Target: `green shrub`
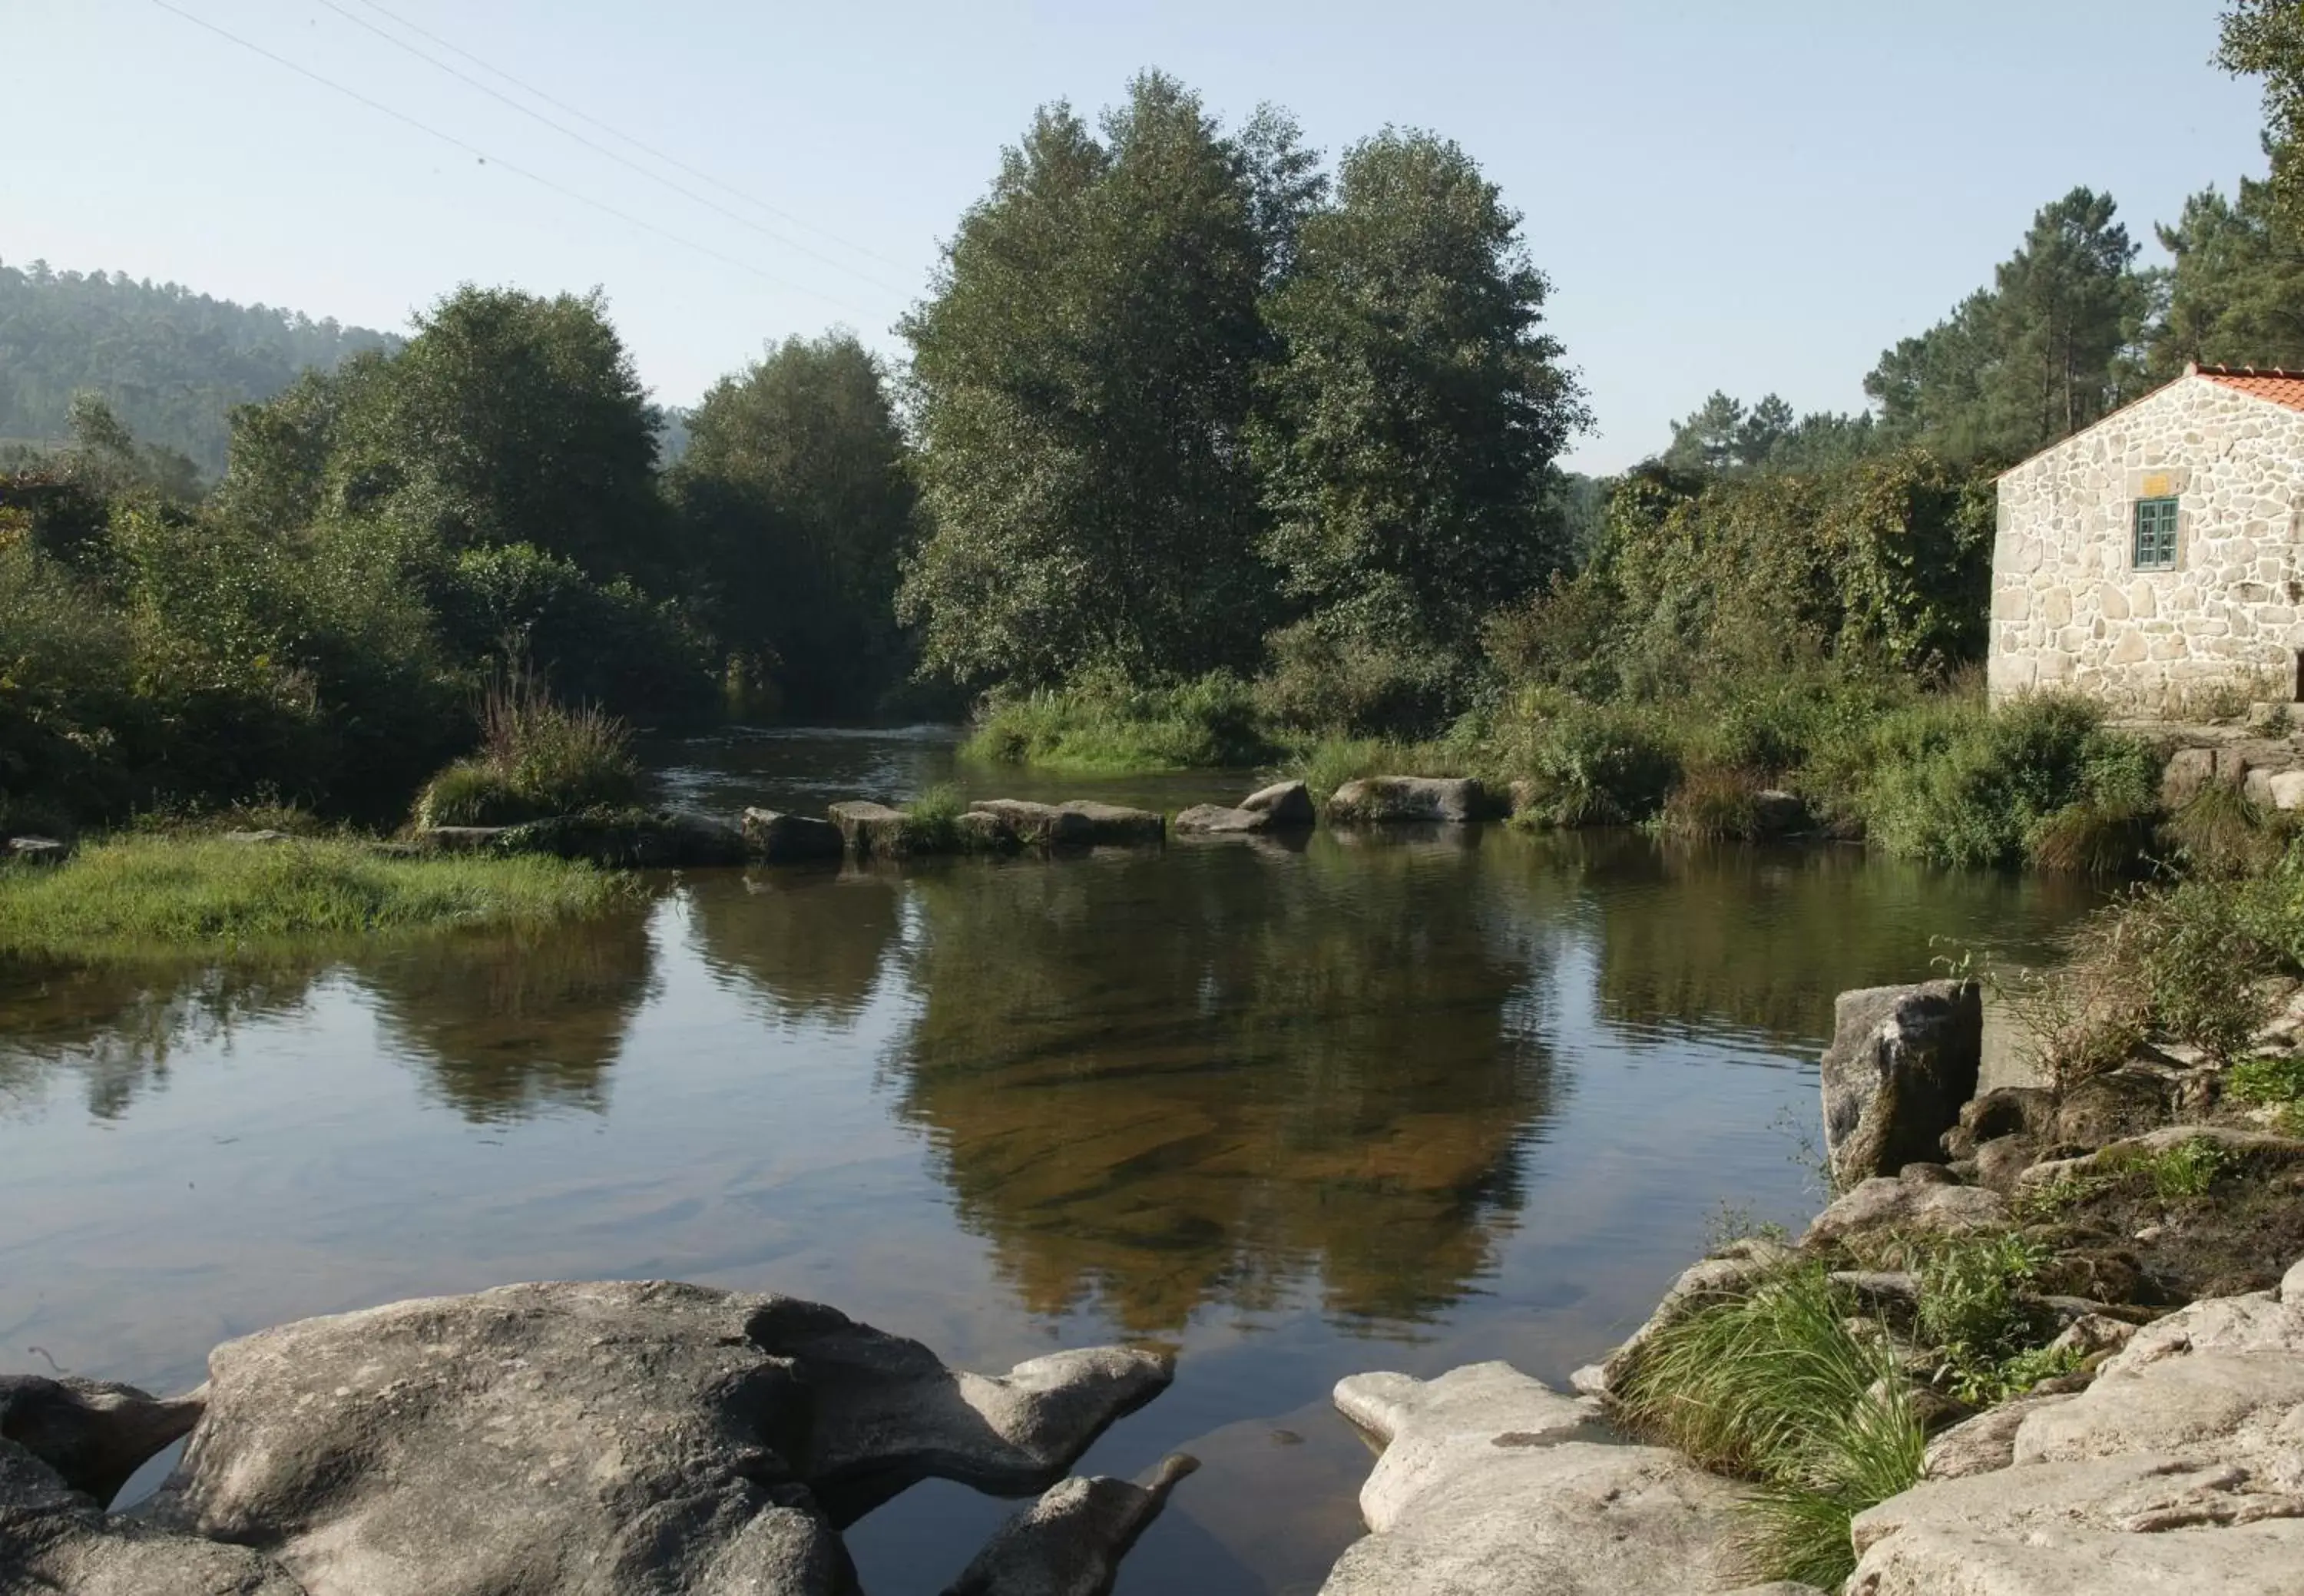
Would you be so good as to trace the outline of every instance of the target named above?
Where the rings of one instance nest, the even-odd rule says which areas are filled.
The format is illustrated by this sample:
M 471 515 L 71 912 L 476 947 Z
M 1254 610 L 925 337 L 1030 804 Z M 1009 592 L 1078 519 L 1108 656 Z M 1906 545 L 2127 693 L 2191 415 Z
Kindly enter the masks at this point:
M 2100 706 L 2062 695 L 2042 695 L 1990 709 L 1979 700 L 1944 699 L 1925 702 L 1885 718 L 1855 757 L 1853 800 L 1869 836 L 1897 855 L 1947 865 L 2009 865 L 2026 861 L 2059 812 L 2085 801 L 2108 815 L 2143 811 L 2153 802 L 2155 775 L 2150 753 L 2137 741 L 2105 728 Z
M 413 813 L 419 828 L 509 826 L 546 816 L 544 806 L 515 786 L 511 775 L 482 759 L 457 760 L 438 772 L 420 793 Z
M 1522 813 L 1530 823 L 1568 827 L 1637 823 L 1656 817 L 1681 771 L 1678 741 L 1658 714 L 1635 708 L 1589 705 L 1571 701 L 1524 733 L 1511 757 L 1534 786 L 1535 802 Z
M 2003 1399 L 2020 1379 L 2028 1383 L 2044 1376 L 2028 1373 L 2039 1360 L 2029 1357 L 2044 1339 L 2043 1326 L 2024 1296 L 2047 1260 L 2046 1248 L 2020 1236 L 2003 1235 L 1958 1236 L 1933 1249 L 1922 1260 L 1918 1272 L 1919 1334 L 1946 1360 L 1955 1394 L 1969 1402 L 1989 1403 Z
M 1114 670 L 1087 672 L 1065 687 L 992 698 L 980 709 L 976 728 L 961 750 L 962 759 L 986 763 L 1024 765 L 1085 773 L 1117 773 L 1249 767 L 1263 762 L 1278 751 L 1264 732 L 1251 688 L 1222 671 L 1182 683 L 1137 685 Z
M 2232 1065 L 2224 1078 L 2227 1094 L 2242 1102 L 2273 1105 L 2304 1101 L 2304 1055 L 2250 1057 Z
M 1856 1304 L 1817 1265 L 1798 1267 L 1743 1296 L 1709 1306 L 1660 1331 L 1646 1346 L 1620 1393 L 1620 1412 L 1631 1427 L 1707 1466 L 1756 1481 L 1739 1547 L 1752 1580 L 1787 1579 L 1835 1589 L 1855 1565 L 1850 1527 L 1853 1515 L 1908 1488 L 1919 1478 L 1926 1442 L 1893 1348 L 1885 1338 L 1860 1339 L 1848 1326 Z
M 1461 664 L 1444 652 L 1385 647 L 1360 636 L 1335 636 L 1309 621 L 1278 631 L 1267 640 L 1269 663 L 1253 687 L 1259 713 L 1274 726 L 1328 736 L 1414 736 L 1444 721 L 1461 693 Z
M 353 838 L 301 838 L 259 845 L 146 834 L 119 836 L 85 845 L 72 860 L 57 868 L 0 867 L 0 950 L 19 955 L 116 960 L 219 952 L 316 938 L 374 936 L 448 927 L 534 924 L 599 911 L 626 890 L 614 878 L 555 860 L 467 857 L 400 859 Z

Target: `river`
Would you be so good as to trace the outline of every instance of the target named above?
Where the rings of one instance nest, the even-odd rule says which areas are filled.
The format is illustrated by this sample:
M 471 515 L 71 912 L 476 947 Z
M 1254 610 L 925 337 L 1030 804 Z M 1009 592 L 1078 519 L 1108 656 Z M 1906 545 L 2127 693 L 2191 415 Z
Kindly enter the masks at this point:
M 1938 872 L 1880 862 L 1852 847 L 1669 849 L 1634 834 L 1533 837 L 1493 826 L 1431 832 L 1173 841 L 1165 852 L 661 878 L 629 913 L 539 937 L 470 936 L 233 967 L 0 972 L 0 1372 L 75 1371 L 169 1390 L 195 1383 L 216 1341 L 292 1318 L 529 1278 L 663 1277 L 814 1297 L 986 1371 L 1061 1346 L 1129 1338 L 1178 1352 L 1174 1388 L 1099 1441 L 1080 1472 L 1133 1473 L 1175 1448 L 1203 1459 L 1126 1565 L 1121 1595 L 1305 1592 L 1360 1528 L 1353 1499 L 1369 1459 L 1326 1398 L 1342 1374 L 1504 1358 L 1555 1382 L 1637 1324 L 1726 1206 L 1792 1226 L 1815 1209 L 1816 1057 L 1839 989 L 1917 977 L 1965 948 L 2037 960 L 2090 896 L 2055 879 Z M 1088 796 L 1165 807 L 1238 796 L 1244 776 L 1063 781 L 955 769 L 947 732 L 735 732 L 654 750 L 665 795 L 714 811 L 907 794 L 953 779 L 976 795 Z M 881 1596 L 938 1591 L 1012 1506 L 934 1482 L 902 1494 L 849 1532 L 865 1586 Z

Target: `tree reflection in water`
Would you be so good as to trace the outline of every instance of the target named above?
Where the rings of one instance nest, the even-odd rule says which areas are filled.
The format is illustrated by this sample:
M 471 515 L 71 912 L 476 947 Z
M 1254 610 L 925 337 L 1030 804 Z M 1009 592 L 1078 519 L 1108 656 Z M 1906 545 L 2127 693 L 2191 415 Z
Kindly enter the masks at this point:
M 1205 1302 L 1258 1311 L 1316 1277 L 1333 1318 L 1397 1325 L 1432 1318 L 1493 1269 L 1497 1242 L 1520 1207 L 1522 1142 L 1550 1109 L 1552 1060 L 1514 1018 L 1529 972 L 1521 955 L 1487 934 L 1478 839 L 1461 835 L 1410 840 L 1316 838 L 1301 856 L 1233 845 L 1097 858 L 1066 868 L 962 865 L 911 878 L 919 921 L 905 949 L 919 1013 L 895 1054 L 902 1114 L 928 1129 L 963 1222 L 992 1241 L 1001 1268 L 1032 1312 L 1058 1314 L 1090 1296 L 1131 1330 L 1173 1330 Z

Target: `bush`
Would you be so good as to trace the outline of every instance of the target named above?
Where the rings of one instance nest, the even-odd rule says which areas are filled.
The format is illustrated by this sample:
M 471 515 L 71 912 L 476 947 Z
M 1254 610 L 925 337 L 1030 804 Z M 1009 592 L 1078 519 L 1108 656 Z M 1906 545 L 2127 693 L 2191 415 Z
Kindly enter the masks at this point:
M 1656 816 L 1681 771 L 1678 743 L 1656 714 L 1636 709 L 1571 703 L 1534 728 L 1516 753 L 1527 778 L 1534 784 L 1535 802 L 1522 811 L 1534 823 L 1567 827 L 1637 823 Z
M 2244 877 L 2263 874 L 2279 861 L 2284 851 L 2284 839 L 2267 814 L 2233 785 L 2213 781 L 2203 787 L 2165 820 L 2162 834 L 2169 849 L 2189 875 L 2197 876 Z
M 1707 1466 L 1757 1481 L 1740 1547 L 1750 1579 L 1789 1579 L 1835 1590 L 1855 1565 L 1850 1527 L 1853 1515 L 1910 1487 L 1919 1477 L 1926 1444 L 1893 1348 L 1885 1337 L 1861 1340 L 1848 1326 L 1857 1305 L 1818 1266 L 1803 1264 L 1747 1295 L 1709 1307 L 1663 1329 L 1648 1344 L 1620 1393 L 1620 1412 L 1631 1427 Z
M 1388 648 L 1358 636 L 1335 637 L 1308 621 L 1277 632 L 1267 640 L 1270 664 L 1253 689 L 1258 710 L 1273 725 L 1331 736 L 1415 736 L 1443 722 L 1461 694 L 1461 663 L 1439 651 Z
M 614 878 L 555 860 L 479 858 L 398 859 L 351 838 L 301 838 L 264 845 L 140 834 L 89 844 L 62 867 L 0 866 L 0 950 L 16 955 L 87 960 L 135 959 L 229 951 L 316 938 L 360 937 L 450 927 L 536 924 L 602 910 L 625 890 Z
M 1252 691 L 1236 677 L 1221 671 L 1182 683 L 1137 684 L 1114 669 L 1086 673 L 1063 688 L 989 698 L 978 714 L 976 730 L 960 750 L 963 760 L 1087 773 L 1119 773 L 1249 767 L 1264 761 L 1278 751 L 1263 731 Z
M 2016 1394 L 2016 1380 L 2043 1378 L 2014 1361 L 2038 1347 L 2044 1329 L 2024 1295 L 2048 1259 L 2046 1250 L 2038 1244 L 2013 1235 L 1986 1235 L 1950 1239 L 1921 1260 L 1918 1274 L 1919 1301 L 1917 1325 L 1922 1337 L 1942 1354 L 1950 1371 L 1954 1394 L 1968 1402 L 1989 1404 Z
M 2080 700 L 2048 695 L 2020 700 L 1994 710 L 1978 700 L 1944 699 L 1924 702 L 1885 718 L 1859 749 L 1838 751 L 1841 783 L 1852 789 L 1853 804 L 1871 838 L 1900 856 L 1952 866 L 2011 865 L 2029 859 L 2044 835 L 2055 837 L 2054 818 L 2075 803 L 2091 802 L 2107 813 L 2140 811 L 2152 804 L 2156 774 L 2149 751 L 2135 740 L 2105 728 L 2101 707 Z

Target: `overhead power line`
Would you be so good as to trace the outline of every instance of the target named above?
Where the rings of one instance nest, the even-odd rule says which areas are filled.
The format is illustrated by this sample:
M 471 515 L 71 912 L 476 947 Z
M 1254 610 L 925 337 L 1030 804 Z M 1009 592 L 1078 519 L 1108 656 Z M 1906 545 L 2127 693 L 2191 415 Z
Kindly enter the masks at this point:
M 731 184 L 560 99 L 432 32 L 373 0 L 360 0 L 360 4 L 411 33 L 477 66 L 539 100 L 719 191 L 854 252 L 901 270 L 911 270 L 911 263 L 896 260 Z M 331 0 L 320 0 L 336 10 Z
M 318 4 L 406 53 L 588 149 L 739 225 L 889 292 L 902 292 L 896 284 L 886 283 L 673 181 L 649 167 L 557 122 L 487 83 L 432 55 L 330 0 L 317 0 Z
M 271 62 L 470 156 L 484 165 L 494 166 L 651 234 L 758 277 L 776 286 L 814 297 L 846 310 L 859 310 L 859 307 L 779 276 L 748 262 L 632 216 L 614 206 L 500 158 L 474 145 L 314 71 L 165 0 L 150 0 L 156 6 Z

